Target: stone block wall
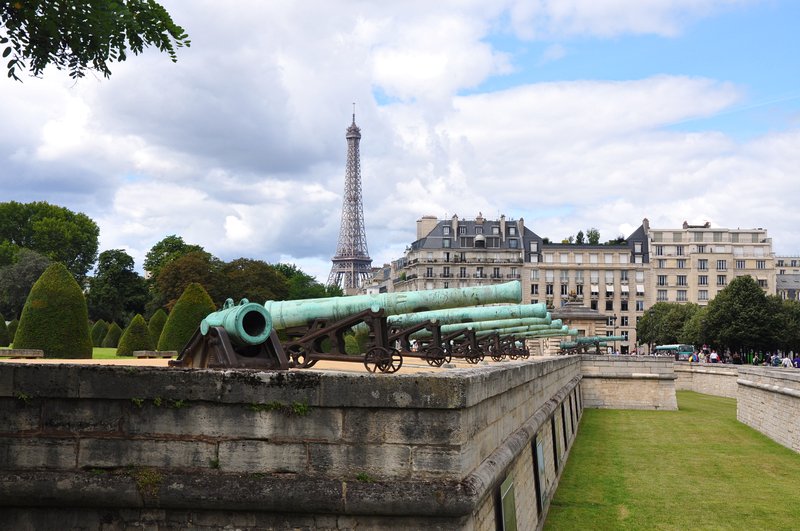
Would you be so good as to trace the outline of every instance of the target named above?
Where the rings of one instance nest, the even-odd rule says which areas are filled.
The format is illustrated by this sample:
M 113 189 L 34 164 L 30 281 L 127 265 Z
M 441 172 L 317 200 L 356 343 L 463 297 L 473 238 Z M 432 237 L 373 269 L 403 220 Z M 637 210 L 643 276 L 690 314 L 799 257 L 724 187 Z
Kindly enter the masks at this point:
M 585 408 L 635 409 L 657 409 L 676 410 L 674 360 L 666 357 L 615 356 L 581 355 L 582 391 L 581 397 L 585 403 Z
M 581 360 L 576 357 L 560 357 L 419 374 L 382 375 L 305 370 L 283 372 L 199 370 L 108 366 L 3 364 L 0 368 L 0 515 L 15 528 L 99 527 L 98 522 L 111 521 L 117 526 L 166 525 L 215 528 L 222 522 L 245 527 L 339 529 L 495 529 L 499 485 L 511 476 L 519 529 L 540 528 L 576 430 L 584 402 L 579 395 Z M 543 505 L 537 509 L 533 470 L 534 440 L 543 443 L 542 477 Z
M 793 369 L 739 366 L 737 406 L 737 419 L 790 449 L 800 453 L 800 371 Z
M 731 398 L 737 398 L 737 382 L 739 365 L 700 363 L 675 362 L 676 390 L 688 390 L 700 393 Z

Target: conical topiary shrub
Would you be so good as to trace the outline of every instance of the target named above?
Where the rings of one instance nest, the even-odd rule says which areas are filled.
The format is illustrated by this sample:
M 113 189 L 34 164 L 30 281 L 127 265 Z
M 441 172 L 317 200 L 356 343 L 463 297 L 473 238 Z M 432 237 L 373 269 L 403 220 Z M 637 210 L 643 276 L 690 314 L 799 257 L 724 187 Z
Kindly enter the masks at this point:
M 10 344 L 13 344 L 17 328 L 18 328 L 19 322 L 17 319 L 14 319 L 8 324 L 7 329 L 8 331 Z
M 6 347 L 10 345 L 10 339 L 8 329 L 4 317 L 0 313 L 0 347 Z
M 159 308 L 150 319 L 148 326 L 149 333 L 153 347 L 157 347 L 159 339 L 167 319 L 167 314 L 163 309 Z
M 90 335 L 93 347 L 102 347 L 102 342 L 108 332 L 109 324 L 102 319 L 95 322 L 91 329 Z
M 199 283 L 191 283 L 186 288 L 170 313 L 165 324 L 156 349 L 162 351 L 181 351 L 205 317 L 216 310 L 214 303 L 204 288 Z
M 119 340 L 123 332 L 122 330 L 116 322 L 112 322 L 109 326 L 108 331 L 106 335 L 101 344 L 102 347 L 107 348 L 117 348 Z
M 139 350 L 153 350 L 152 342 L 149 333 L 147 324 L 141 315 L 137 314 L 125 330 L 119 340 L 116 355 L 119 356 L 132 356 L 134 351 Z
M 88 314 L 86 300 L 78 284 L 63 264 L 55 262 L 46 269 L 32 287 L 23 308 L 14 340 L 14 348 L 31 349 L 42 349 L 46 358 L 92 358 L 92 346 L 88 329 Z

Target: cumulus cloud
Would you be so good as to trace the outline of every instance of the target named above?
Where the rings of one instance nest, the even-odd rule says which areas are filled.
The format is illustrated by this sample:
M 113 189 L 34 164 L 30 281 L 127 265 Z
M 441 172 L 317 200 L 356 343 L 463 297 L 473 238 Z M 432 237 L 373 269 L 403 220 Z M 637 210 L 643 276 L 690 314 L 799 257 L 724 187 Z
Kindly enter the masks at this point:
M 153 50 L 114 66 L 111 80 L 88 77 L 77 84 L 53 70 L 40 79 L 0 83 L 0 161 L 0 182 L 7 200 L 45 200 L 87 213 L 101 225 L 101 249 L 124 248 L 133 254 L 139 268 L 148 249 L 168 234 L 177 234 L 225 260 L 242 256 L 294 263 L 325 281 L 337 243 L 345 169 L 345 133 L 356 101 L 356 121 L 362 128 L 362 187 L 367 236 L 374 264 L 398 258 L 415 237 L 415 221 L 422 215 L 498 216 L 525 217 L 528 228 L 557 240 L 593 226 L 609 239 L 637 227 L 643 217 L 663 226 L 707 219 L 728 226 L 766 226 L 785 248 L 800 249 L 800 238 L 794 234 L 798 190 L 792 179 L 799 162 L 800 135 L 794 128 L 741 142 L 715 130 L 680 131 L 681 123 L 726 112 L 745 100 L 747 88 L 718 79 L 665 74 L 633 79 L 510 83 L 499 89 L 486 86 L 522 69 L 511 45 L 499 49 L 492 39 L 546 39 L 542 61 L 563 58 L 571 36 L 590 38 L 633 34 L 678 35 L 687 24 L 746 2 L 716 0 L 619 2 L 610 0 L 402 2 L 241 2 L 221 10 L 218 1 L 164 2 L 175 20 L 189 30 L 193 47 L 180 51 L 177 65 Z M 780 193 L 741 193 L 771 181 Z

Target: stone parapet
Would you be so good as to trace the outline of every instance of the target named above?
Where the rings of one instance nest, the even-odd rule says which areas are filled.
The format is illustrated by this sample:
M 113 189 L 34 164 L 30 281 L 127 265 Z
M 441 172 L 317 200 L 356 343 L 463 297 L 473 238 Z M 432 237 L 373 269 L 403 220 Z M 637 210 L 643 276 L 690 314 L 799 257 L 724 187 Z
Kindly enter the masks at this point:
M 566 439 L 547 447 L 559 449 L 565 460 L 581 415 L 577 397 L 581 363 L 577 356 L 503 363 L 430 373 L 386 375 L 305 370 L 278 372 L 247 370 L 226 371 L 148 367 L 4 364 L 0 372 L 0 507 L 13 507 L 14 523 L 36 522 L 47 528 L 44 513 L 61 514 L 91 527 L 91 510 L 82 517 L 70 511 L 75 507 L 116 508 L 119 521 L 131 526 L 160 510 L 157 521 L 196 522 L 195 512 L 214 522 L 218 512 L 297 514 L 297 521 L 332 522 L 331 529 L 361 526 L 455 529 L 493 529 L 492 509 L 496 490 L 509 472 L 530 468 L 531 439 L 551 434 L 550 423 L 556 415 Z M 547 469 L 548 497 L 553 495 L 558 471 L 552 461 Z M 520 504 L 521 520 L 535 528 L 542 521 Z
M 800 371 L 792 368 L 776 368 L 739 366 L 737 406 L 737 419 L 781 444 L 800 453 Z
M 677 377 L 676 390 L 688 390 L 700 393 L 731 398 L 737 398 L 737 382 L 740 365 L 702 363 L 675 362 L 675 373 Z
M 656 409 L 677 410 L 677 401 L 675 395 L 675 375 L 672 358 L 663 357 L 617 356 L 589 355 L 585 354 L 581 356 L 582 390 L 582 397 L 587 408 L 633 409 Z

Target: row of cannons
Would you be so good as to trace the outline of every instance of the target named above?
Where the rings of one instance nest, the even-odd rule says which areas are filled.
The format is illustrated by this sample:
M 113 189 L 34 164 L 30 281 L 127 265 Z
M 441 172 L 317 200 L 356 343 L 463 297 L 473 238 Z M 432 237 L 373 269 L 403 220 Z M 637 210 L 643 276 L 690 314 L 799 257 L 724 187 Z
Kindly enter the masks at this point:
M 269 301 L 262 305 L 243 300 L 236 306 L 230 298 L 222 309 L 207 316 L 171 366 L 201 368 L 253 368 L 275 370 L 312 367 L 319 361 L 326 360 L 362 363 L 371 372 L 393 373 L 401 368 L 404 358 L 417 358 L 437 367 L 458 358 L 474 365 L 488 357 L 494 360 L 526 358 L 530 355 L 524 343 L 527 338 L 576 336 L 578 331 L 569 329 L 559 320 L 553 320 L 543 304 L 521 304 L 521 286 L 519 280 L 487 287 L 456 288 L 292 301 Z M 346 335 L 355 334 L 366 338 L 364 352 L 357 355 L 345 353 Z
M 593 353 L 599 355 L 601 354 L 601 348 L 608 348 L 608 342 L 621 341 L 627 340 L 626 336 L 618 336 L 613 335 L 609 336 L 589 336 L 577 337 L 571 340 L 561 341 L 559 347 L 559 354 L 570 354 Z

